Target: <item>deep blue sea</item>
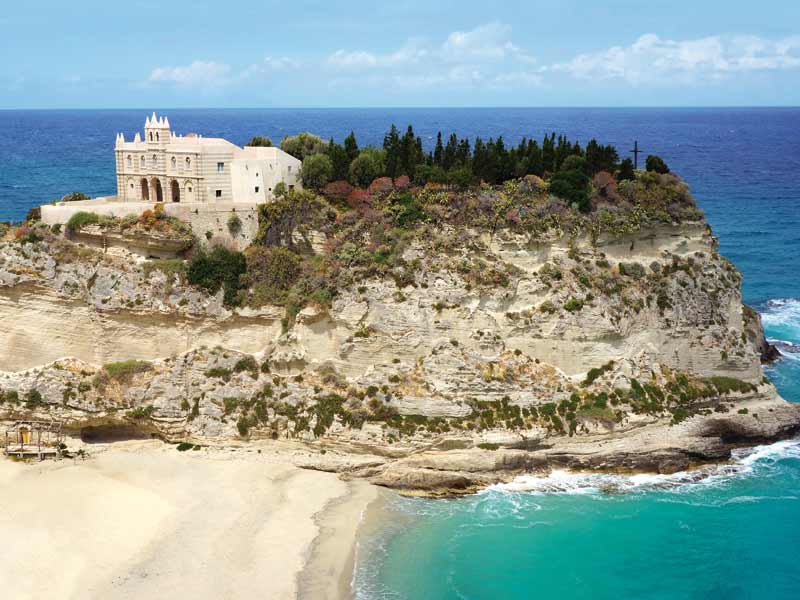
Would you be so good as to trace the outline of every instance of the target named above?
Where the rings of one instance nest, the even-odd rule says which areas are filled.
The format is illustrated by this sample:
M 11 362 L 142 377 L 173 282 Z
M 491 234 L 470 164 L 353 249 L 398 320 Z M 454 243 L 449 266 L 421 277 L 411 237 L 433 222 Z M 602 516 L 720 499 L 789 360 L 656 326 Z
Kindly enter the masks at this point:
M 700 483 L 681 475 L 670 477 L 590 476 L 556 473 L 547 478 L 530 478 L 464 499 L 441 501 L 393 498 L 384 509 L 383 527 L 360 544 L 354 582 L 358 599 L 525 599 L 529 598 L 656 599 L 800 599 L 800 442 L 788 441 L 741 454 L 728 468 L 711 469 Z M 744 274 L 743 298 L 762 313 L 768 337 L 781 343 L 786 357 L 767 372 L 786 399 L 800 402 L 800 109 L 372 109 L 166 110 L 174 130 L 224 137 L 241 144 L 255 135 L 267 135 L 277 142 L 284 135 L 306 130 L 340 140 L 353 129 L 360 144 L 379 144 L 392 122 L 403 128 L 410 122 L 430 147 L 438 130 L 466 136 L 503 136 L 507 143 L 556 130 L 585 143 L 591 136 L 628 151 L 636 139 L 645 153 L 659 154 L 687 181 L 721 242 L 721 250 Z M 129 139 L 144 126 L 145 110 L 78 111 L 0 111 L 0 220 L 21 220 L 29 208 L 76 190 L 100 196 L 114 193 L 113 142 L 119 130 Z

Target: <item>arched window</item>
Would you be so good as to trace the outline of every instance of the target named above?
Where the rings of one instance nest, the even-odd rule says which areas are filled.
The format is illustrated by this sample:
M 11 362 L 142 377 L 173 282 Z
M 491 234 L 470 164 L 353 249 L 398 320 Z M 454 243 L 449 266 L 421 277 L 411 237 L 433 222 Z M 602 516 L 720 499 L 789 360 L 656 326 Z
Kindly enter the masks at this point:
M 129 154 L 127 157 L 127 166 L 128 168 L 132 168 L 132 158 Z
M 173 169 L 175 169 L 177 165 L 177 161 L 176 157 L 173 156 L 171 159 L 171 164 Z
M 142 155 L 140 158 L 140 165 L 143 170 L 146 166 L 146 160 L 144 156 Z
M 154 169 L 157 165 L 157 155 L 154 154 L 152 157 L 152 166 Z
M 191 169 L 191 159 L 190 157 L 186 157 L 185 161 L 187 170 L 188 169 Z
M 159 132 L 156 132 L 155 137 L 157 142 L 158 140 L 159 142 Z
M 153 139 L 153 132 L 150 132 L 149 135 L 149 139 L 152 143 Z

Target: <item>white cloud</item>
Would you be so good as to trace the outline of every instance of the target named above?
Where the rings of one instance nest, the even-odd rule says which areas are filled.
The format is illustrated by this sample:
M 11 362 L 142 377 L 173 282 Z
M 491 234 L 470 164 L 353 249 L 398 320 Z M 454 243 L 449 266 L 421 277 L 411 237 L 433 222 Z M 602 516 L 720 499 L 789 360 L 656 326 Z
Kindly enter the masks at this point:
M 195 61 L 185 66 L 163 67 L 157 67 L 152 70 L 148 78 L 149 83 L 168 83 L 190 87 L 210 87 L 227 84 L 231 68 L 227 64 L 213 62 Z
M 298 69 L 303 66 L 302 61 L 288 57 L 278 57 L 266 56 L 261 62 L 250 65 L 241 72 L 240 76 L 243 78 L 267 77 L 277 72 L 284 72 L 288 70 Z
M 436 44 L 417 39 L 410 40 L 397 50 L 386 53 L 377 53 L 364 50 L 347 51 L 341 48 L 327 57 L 325 64 L 340 77 L 358 76 L 362 84 L 366 81 L 371 84 L 390 83 L 396 86 L 419 88 L 448 84 L 452 87 L 468 88 L 488 83 L 493 87 L 517 88 L 538 85 L 542 78 L 530 70 L 536 59 L 511 42 L 511 26 L 492 21 L 469 31 L 456 31 L 449 34 L 442 43 Z
M 634 85 L 660 82 L 667 84 L 678 82 L 699 81 L 708 78 L 714 80 L 729 77 L 736 73 L 751 71 L 787 69 L 800 67 L 800 37 L 793 37 L 775 41 L 766 40 L 755 36 L 711 36 L 697 39 L 677 41 L 661 38 L 654 34 L 644 34 L 628 47 L 616 46 L 594 53 L 580 54 L 568 62 L 550 66 L 548 70 L 566 72 L 579 79 L 588 80 L 622 79 Z
M 496 22 L 492 22 L 478 27 L 470 31 L 464 32 L 457 31 L 450 34 L 442 46 L 442 52 L 445 57 L 451 60 L 500 60 L 508 58 L 515 58 L 527 62 L 533 62 L 533 58 L 511 42 L 511 26 Z

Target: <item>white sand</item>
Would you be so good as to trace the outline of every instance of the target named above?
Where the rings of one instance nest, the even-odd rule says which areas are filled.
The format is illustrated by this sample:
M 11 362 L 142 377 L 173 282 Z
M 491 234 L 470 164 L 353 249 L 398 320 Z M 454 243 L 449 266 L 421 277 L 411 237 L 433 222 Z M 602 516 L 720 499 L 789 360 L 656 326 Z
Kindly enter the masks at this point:
M 0 458 L 0 532 L 4 557 L 0 562 L 0 589 L 14 599 L 69 598 L 137 599 L 142 598 L 256 598 L 297 598 L 299 574 L 304 598 L 339 598 L 348 596 L 355 536 L 362 512 L 377 493 L 364 482 L 344 483 L 333 474 L 302 470 L 271 455 L 239 451 L 179 452 L 158 442 L 122 442 L 84 461 L 48 461 L 34 465 L 16 463 Z M 307 559 L 312 558 L 309 568 L 303 571 Z

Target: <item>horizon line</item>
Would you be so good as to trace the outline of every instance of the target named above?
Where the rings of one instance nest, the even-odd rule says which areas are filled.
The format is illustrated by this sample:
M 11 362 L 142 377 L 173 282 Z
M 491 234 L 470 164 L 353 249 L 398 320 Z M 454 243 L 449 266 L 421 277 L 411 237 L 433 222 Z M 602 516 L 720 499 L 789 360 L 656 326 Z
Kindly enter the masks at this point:
M 549 105 L 533 106 L 511 105 L 480 105 L 474 106 L 448 105 L 431 105 L 385 106 L 381 105 L 361 106 L 268 106 L 261 107 L 253 106 L 170 106 L 156 107 L 155 110 L 421 110 L 441 109 L 454 110 L 531 109 L 563 109 L 573 110 L 616 109 L 620 110 L 629 109 L 752 109 L 798 109 L 800 105 L 788 104 L 759 104 L 745 105 L 586 105 Z M 89 111 L 154 110 L 154 105 L 144 107 L 0 107 L 0 111 Z

